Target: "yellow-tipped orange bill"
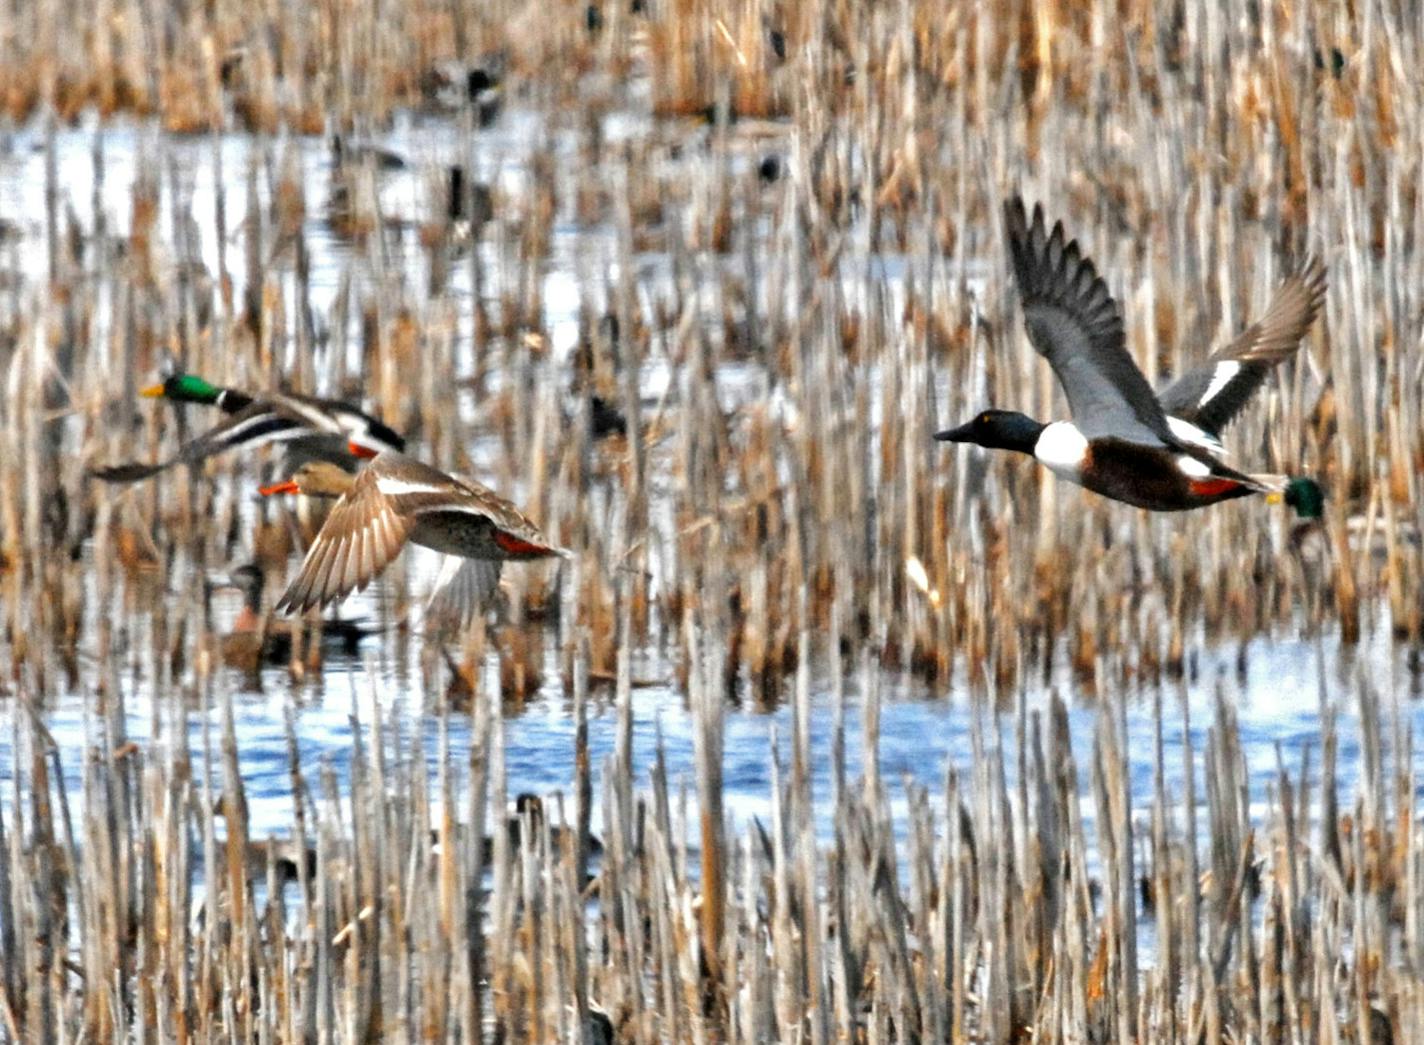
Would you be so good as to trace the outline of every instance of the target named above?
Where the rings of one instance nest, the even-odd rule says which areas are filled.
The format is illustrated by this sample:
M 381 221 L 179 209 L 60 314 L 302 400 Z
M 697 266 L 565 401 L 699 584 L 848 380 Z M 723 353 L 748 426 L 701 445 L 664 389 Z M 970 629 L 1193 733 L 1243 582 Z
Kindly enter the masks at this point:
M 278 494 L 296 494 L 300 492 L 297 482 L 293 480 L 288 480 L 283 482 L 260 487 L 259 492 L 263 497 L 272 496 Z
M 141 397 L 148 398 L 154 398 L 163 397 L 165 393 L 165 388 L 164 384 L 161 383 L 143 388 L 139 393 Z

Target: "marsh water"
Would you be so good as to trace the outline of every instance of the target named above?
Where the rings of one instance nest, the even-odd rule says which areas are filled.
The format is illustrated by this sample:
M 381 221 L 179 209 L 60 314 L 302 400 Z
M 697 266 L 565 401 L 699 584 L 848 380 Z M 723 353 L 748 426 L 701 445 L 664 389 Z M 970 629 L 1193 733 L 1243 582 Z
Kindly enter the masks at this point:
M 1385 638 L 1347 649 L 1334 638 L 1263 637 L 1229 650 L 1207 650 L 1198 657 L 1190 680 L 1135 690 L 1126 713 L 1135 790 L 1144 803 L 1150 801 L 1157 728 L 1153 701 L 1161 699 L 1167 776 L 1180 784 L 1184 726 L 1199 753 L 1215 720 L 1215 701 L 1222 699 L 1235 709 L 1251 773 L 1252 804 L 1263 806 L 1280 763 L 1294 770 L 1319 754 L 1321 701 L 1340 704 L 1341 766 L 1357 767 L 1356 714 L 1348 698 L 1362 679 L 1399 698 L 1398 711 L 1415 735 L 1424 730 L 1420 669 Z M 344 780 L 350 766 L 353 723 L 368 731 L 377 715 L 408 737 L 418 729 L 433 774 L 442 716 L 428 707 L 427 697 L 376 658 L 329 658 L 320 681 L 294 684 L 285 668 L 269 668 L 261 676 L 261 689 L 241 688 L 242 676 L 232 671 L 218 684 L 238 687 L 232 700 L 253 835 L 287 835 L 292 822 L 291 783 L 287 751 L 286 712 L 291 707 L 304 770 L 310 777 L 327 764 Z M 883 680 L 878 765 L 898 810 L 912 781 L 942 804 L 946 771 L 969 772 L 977 703 L 963 689 L 931 694 L 915 683 Z M 539 696 L 502 718 L 508 793 L 572 794 L 575 721 L 556 675 Z M 726 802 L 739 823 L 770 814 L 774 750 L 787 765 L 792 727 L 790 708 L 767 711 L 731 708 L 726 721 L 724 775 Z M 638 686 L 633 693 L 635 775 L 644 781 L 661 745 L 673 782 L 692 788 L 693 744 L 685 698 L 670 684 Z M 44 713 L 46 723 L 61 748 L 70 788 L 78 792 L 83 763 L 98 735 L 92 696 L 74 692 Z M 812 692 L 813 792 L 823 800 L 830 794 L 836 702 L 828 692 Z M 1075 750 L 1090 750 L 1101 701 L 1065 683 L 1021 695 L 1029 709 L 1043 708 L 1052 692 L 1067 698 Z M 591 701 L 589 723 L 595 780 L 614 749 L 618 719 L 609 686 Z M 128 738 L 147 748 L 156 714 L 148 688 L 138 681 L 123 695 Z M 850 687 L 844 710 L 848 772 L 858 776 L 864 759 L 860 687 Z M 206 735 L 216 775 L 220 711 L 187 712 L 188 744 L 200 764 Z M 471 737 L 468 716 L 450 713 L 446 722 L 451 763 L 465 766 Z M 8 777 L 15 762 L 9 723 L 0 735 L 0 771 Z M 408 744 L 396 740 L 390 750 L 414 756 Z M 651 659 L 639 666 L 639 675 L 658 666 Z M 1353 782 L 1348 773 L 1342 781 L 1347 796 Z M 997 727 L 1012 730 L 1011 713 Z M 6 703 L 5 716 L 16 714 L 16 704 Z
M 1278 762 L 1298 768 L 1318 744 L 1321 707 L 1331 703 L 1340 709 L 1342 767 L 1357 767 L 1354 693 L 1369 686 L 1412 732 L 1424 731 L 1418 653 L 1395 643 L 1383 609 L 1367 605 L 1363 641 L 1348 645 L 1328 626 L 1318 631 L 1304 624 L 1239 641 L 1196 639 L 1180 680 L 1111 688 L 1125 699 L 1135 786 L 1149 799 L 1160 702 L 1169 778 L 1180 779 L 1184 727 L 1200 750 L 1220 700 L 1237 714 L 1251 772 L 1253 805 L 1265 807 Z M 144 173 L 162 183 L 160 225 L 173 225 L 175 196 L 192 216 L 196 254 L 215 273 L 222 253 L 239 289 L 243 265 L 235 235 L 224 245 L 213 236 L 216 183 L 227 186 L 230 230 L 242 220 L 241 197 L 250 175 L 262 195 L 270 192 L 270 157 L 289 156 L 300 165 L 309 202 L 327 197 L 332 169 L 328 143 L 319 137 L 260 143 L 244 136 L 164 138 L 147 128 L 121 125 L 60 131 L 50 140 L 37 128 L 8 135 L 0 156 L 0 217 L 13 232 L 2 251 L 11 279 L 42 280 L 46 262 L 45 197 L 52 184 L 82 230 L 122 237 L 129 226 L 135 179 Z M 292 814 L 286 733 L 289 708 L 306 773 L 328 765 L 344 780 L 353 748 L 353 732 L 383 715 L 395 730 L 420 737 L 432 773 L 443 716 L 392 646 L 406 637 L 376 636 L 354 655 L 328 657 L 319 678 L 295 681 L 285 668 L 265 668 L 257 679 L 217 668 L 216 693 L 231 692 L 253 836 L 287 834 Z M 530 178 L 530 142 L 547 138 L 555 155 L 573 161 L 577 132 L 549 128 L 516 107 L 480 137 L 475 155 L 460 155 L 448 120 L 409 117 L 378 141 L 405 156 L 408 166 L 382 178 L 382 210 L 410 225 L 386 245 L 414 285 L 424 278 L 413 237 L 446 164 L 472 162 L 479 178 L 515 195 Z M 899 809 L 911 781 L 942 799 L 946 770 L 967 768 L 976 716 L 992 714 L 963 680 L 933 687 L 894 673 L 880 673 L 879 767 Z M 580 310 L 600 311 L 618 254 L 611 229 L 580 223 L 572 214 L 555 217 L 549 261 L 542 271 L 543 324 L 557 357 L 577 347 Z M 568 793 L 573 780 L 574 719 L 552 658 L 540 693 L 501 716 L 508 792 Z M 723 782 L 732 817 L 741 823 L 769 814 L 775 754 L 785 759 L 792 729 L 789 708 L 732 706 L 727 715 Z M 634 766 L 642 781 L 662 745 L 673 781 L 692 782 L 692 734 L 685 696 L 674 683 L 675 669 L 655 650 L 645 650 L 633 668 Z M 94 680 L 84 674 L 85 644 L 81 639 L 80 684 L 41 707 L 44 722 L 58 744 L 69 788 L 78 795 L 85 761 L 102 739 Z M 1011 729 L 1015 708 L 1042 709 L 1055 694 L 1066 701 L 1075 738 L 1090 748 L 1105 688 L 1083 686 L 1064 663 L 1046 679 L 1020 685 L 997 701 L 1008 713 L 997 728 Z M 312 314 L 325 318 L 352 271 L 352 247 L 332 232 L 316 206 L 308 206 Z M 810 665 L 814 791 L 819 801 L 829 793 L 837 706 L 821 666 Z M 127 737 L 147 747 L 155 722 L 171 723 L 142 670 L 133 670 L 106 699 L 121 700 Z M 595 686 L 589 714 L 595 783 L 614 747 L 617 717 L 610 686 Z M 851 670 L 843 708 L 851 773 L 863 765 L 861 684 L 867 675 Z M 215 708 L 181 713 L 195 759 L 214 751 L 218 714 Z M 24 713 L 14 699 L 0 702 L 0 779 L 11 779 L 16 763 L 14 716 Z M 674 277 L 664 256 L 638 253 L 638 286 L 651 295 Z M 463 766 L 471 735 L 468 717 L 452 712 L 444 720 L 452 761 Z M 721 377 L 726 410 L 760 393 L 734 367 Z M 488 237 L 479 245 L 492 294 L 503 284 L 503 252 Z M 898 293 L 905 259 L 879 256 L 876 279 L 892 297 Z M 656 364 L 640 376 L 647 398 L 662 396 L 669 374 Z M 229 592 L 214 596 L 217 627 L 235 618 L 241 600 Z M 383 589 L 378 585 L 341 612 L 376 616 Z M 748 146 L 740 162 L 750 172 L 760 156 L 785 147 L 774 138 Z M 471 294 L 466 266 L 450 270 L 455 294 Z M 679 163 L 694 164 L 699 130 L 693 128 Z M 428 576 L 429 558 L 416 554 L 413 576 Z M 144 166 L 160 145 L 162 169 Z M 648 131 L 629 116 L 628 133 Z

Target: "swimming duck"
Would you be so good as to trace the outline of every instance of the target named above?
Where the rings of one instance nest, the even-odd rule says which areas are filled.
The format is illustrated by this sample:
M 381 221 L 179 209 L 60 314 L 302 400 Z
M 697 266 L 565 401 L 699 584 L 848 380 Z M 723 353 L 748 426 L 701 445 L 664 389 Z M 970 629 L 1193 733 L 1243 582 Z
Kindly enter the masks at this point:
M 490 126 L 499 115 L 503 103 L 502 82 L 508 59 L 502 53 L 489 54 L 480 64 L 466 66 L 454 61 L 442 62 L 425 70 L 420 77 L 420 88 L 428 104 L 438 107 L 454 110 L 472 106 L 477 125 L 482 128 Z
M 408 541 L 450 556 L 437 579 L 436 589 L 462 619 L 485 607 L 496 586 L 502 563 L 568 555 L 553 544 L 511 503 L 472 480 L 454 477 L 396 451 L 376 452 L 352 442 L 351 453 L 372 460 L 355 478 L 327 462 L 313 461 L 302 466 L 288 482 L 261 488 L 264 495 L 287 493 L 339 498 L 308 552 L 299 573 L 276 606 L 279 611 L 290 612 L 328 606 L 365 587 L 385 569 Z
M 1325 271 L 1314 258 L 1281 285 L 1264 316 L 1196 369 L 1155 393 L 1126 350 L 1122 316 L 1106 285 L 1075 240 L 1067 241 L 1061 221 L 1048 232 L 1041 206 L 1035 206 L 1030 224 L 1022 200 L 1016 197 L 1004 205 L 1011 256 L 1031 343 L 1049 362 L 1068 399 L 1072 420 L 1045 424 L 1016 412 L 990 408 L 962 426 L 937 433 L 935 439 L 1029 453 L 1059 476 L 1115 500 L 1157 511 L 1187 510 L 1254 493 L 1286 493 L 1284 477 L 1245 474 L 1224 464 L 1220 433 L 1279 362 L 1291 355 L 1320 309 L 1325 291 Z
M 290 664 L 293 650 L 293 634 L 290 622 L 268 622 L 263 616 L 264 571 L 254 562 L 236 567 L 225 579 L 213 583 L 213 589 L 236 588 L 243 594 L 243 607 L 233 622 L 231 631 L 221 636 L 219 647 L 222 659 L 229 666 L 254 675 L 263 663 Z M 319 633 L 323 650 L 355 656 L 361 640 L 377 631 L 356 620 L 331 619 L 323 621 Z
M 144 480 L 179 463 L 196 463 L 233 448 L 276 442 L 284 443 L 290 460 L 319 459 L 354 467 L 355 461 L 346 448 L 352 438 L 381 449 L 404 451 L 405 439 L 379 419 L 344 401 L 285 392 L 256 395 L 235 389 L 216 386 L 192 374 L 175 374 L 160 384 L 143 389 L 140 394 L 149 398 L 165 398 L 176 402 L 215 405 L 228 415 L 222 422 L 183 445 L 173 456 L 155 463 L 134 462 L 92 469 L 91 474 L 105 481 L 126 483 Z
M 405 170 L 408 166 L 403 156 L 393 150 L 370 143 L 354 143 L 338 132 L 330 137 L 330 152 L 332 169 L 338 171 L 350 167 L 368 166 L 377 171 L 383 173 Z
M 521 792 L 516 796 L 514 813 L 506 816 L 504 825 L 510 854 L 517 854 L 526 839 L 526 827 L 532 829 L 533 836 L 537 837 L 545 829 L 546 813 L 544 801 L 540 796 L 529 792 Z M 551 853 L 557 857 L 568 843 L 571 847 L 576 841 L 576 834 L 573 828 L 562 824 L 554 824 L 548 827 Z M 482 840 L 482 864 L 487 868 L 493 863 L 495 844 L 494 836 L 485 836 Z M 597 835 L 590 833 L 587 837 L 587 856 L 602 856 L 604 848 Z M 432 842 L 438 843 L 438 832 L 432 832 Z

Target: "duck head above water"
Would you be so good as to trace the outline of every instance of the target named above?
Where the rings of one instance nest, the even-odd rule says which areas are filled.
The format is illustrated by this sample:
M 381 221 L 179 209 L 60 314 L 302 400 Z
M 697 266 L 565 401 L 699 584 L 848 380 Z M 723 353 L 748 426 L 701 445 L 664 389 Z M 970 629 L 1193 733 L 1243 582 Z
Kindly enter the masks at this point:
M 1303 520 L 1320 520 L 1323 515 L 1325 494 L 1318 482 L 1308 477 L 1298 477 L 1290 480 L 1281 492 L 1271 495 L 1269 500 L 1282 502 L 1295 510 L 1297 517 Z
M 971 443 L 987 448 L 1014 450 L 1033 455 L 1037 443 L 1046 425 L 1018 412 L 998 409 L 988 409 L 981 412 L 968 422 L 958 427 L 939 432 L 933 437 L 939 441 Z

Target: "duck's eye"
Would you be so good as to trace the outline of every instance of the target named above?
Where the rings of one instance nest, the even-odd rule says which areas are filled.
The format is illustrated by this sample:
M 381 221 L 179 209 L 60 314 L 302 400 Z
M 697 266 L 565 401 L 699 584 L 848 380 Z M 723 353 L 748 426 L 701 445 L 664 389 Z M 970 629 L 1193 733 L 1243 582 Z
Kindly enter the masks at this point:
M 986 425 L 990 422 L 990 416 L 986 413 L 981 415 L 979 422 Z

